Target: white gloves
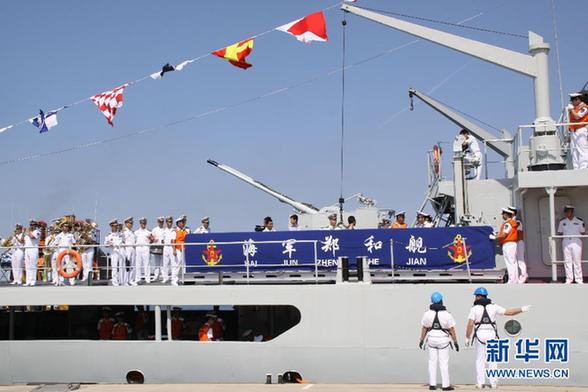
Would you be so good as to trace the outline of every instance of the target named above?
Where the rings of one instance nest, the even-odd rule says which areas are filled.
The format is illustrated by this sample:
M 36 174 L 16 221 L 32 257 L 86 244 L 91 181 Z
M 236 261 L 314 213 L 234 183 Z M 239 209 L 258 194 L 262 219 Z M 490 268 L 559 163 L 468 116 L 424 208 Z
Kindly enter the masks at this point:
M 496 239 L 496 235 L 494 234 L 490 234 L 488 238 L 491 240 L 495 240 Z
M 464 343 L 466 347 L 467 347 L 471 346 L 472 342 L 472 339 L 470 338 L 466 338 L 465 342 Z
M 521 307 L 521 311 L 523 312 L 527 312 L 531 310 L 532 306 L 533 305 L 525 305 Z
M 570 111 L 574 109 L 574 106 L 572 104 L 568 104 L 566 107 L 566 110 Z

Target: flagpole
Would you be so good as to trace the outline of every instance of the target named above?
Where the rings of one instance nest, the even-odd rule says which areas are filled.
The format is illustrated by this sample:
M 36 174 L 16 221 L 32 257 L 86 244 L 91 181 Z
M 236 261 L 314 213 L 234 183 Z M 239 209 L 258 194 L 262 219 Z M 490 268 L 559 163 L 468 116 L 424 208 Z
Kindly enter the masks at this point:
M 345 82 L 346 38 L 346 11 L 344 11 L 342 23 L 342 75 L 341 84 L 342 82 L 341 94 L 341 134 L 340 157 L 340 186 L 339 209 L 340 221 L 343 225 L 343 205 L 345 200 L 343 196 L 344 163 L 344 153 L 345 119 Z

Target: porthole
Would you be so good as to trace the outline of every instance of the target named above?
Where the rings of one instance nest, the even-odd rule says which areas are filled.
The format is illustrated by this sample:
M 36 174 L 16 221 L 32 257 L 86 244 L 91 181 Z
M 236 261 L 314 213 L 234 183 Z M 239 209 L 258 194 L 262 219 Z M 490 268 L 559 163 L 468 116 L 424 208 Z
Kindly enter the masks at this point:
M 521 324 L 517 320 L 511 319 L 506 322 L 504 326 L 505 332 L 510 336 L 518 336 L 520 333 L 522 329 Z

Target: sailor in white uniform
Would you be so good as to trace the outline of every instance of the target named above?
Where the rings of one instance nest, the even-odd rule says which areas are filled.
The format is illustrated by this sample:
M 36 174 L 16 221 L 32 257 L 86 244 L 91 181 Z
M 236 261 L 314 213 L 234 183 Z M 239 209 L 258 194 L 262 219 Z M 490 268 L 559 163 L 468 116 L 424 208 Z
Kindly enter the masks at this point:
M 512 308 L 506 309 L 493 303 L 488 297 L 488 291 L 483 287 L 479 287 L 474 292 L 475 299 L 474 304 L 469 313 L 466 331 L 466 341 L 465 345 L 469 346 L 473 343 L 476 354 L 476 388 L 482 389 L 486 380 L 485 368 L 493 369 L 497 369 L 497 362 L 492 362 L 486 363 L 486 353 L 487 341 L 499 338 L 496 322 L 496 318 L 501 315 L 510 316 L 529 311 L 532 305 L 526 305 L 519 308 Z M 494 377 L 488 380 L 492 389 L 496 389 L 497 381 Z
M 424 212 L 418 210 L 417 215 L 417 222 L 414 227 L 417 228 L 429 228 L 433 227 L 433 226 L 432 222 L 428 221 L 427 218 L 430 218 L 430 215 Z
M 209 224 L 210 226 L 210 220 L 208 216 L 201 218 L 201 226 L 198 227 L 195 232 L 197 234 L 205 234 L 210 233 L 210 229 Z
M 151 262 L 151 270 L 153 274 L 151 281 L 157 280 L 161 270 L 162 263 L 163 247 L 161 246 L 150 246 Z M 152 236 L 151 240 L 153 245 L 163 245 L 164 230 L 165 230 L 164 224 L 165 218 L 161 216 L 157 218 L 157 226 L 152 229 L 151 232 Z
M 300 229 L 299 225 L 298 224 L 298 215 L 296 214 L 292 214 L 289 218 L 289 223 L 288 230 L 291 231 L 299 231 Z
M 62 232 L 58 234 L 55 240 L 55 243 L 58 247 L 56 252 L 57 256 L 58 254 L 65 250 L 71 249 L 74 244 L 76 244 L 76 240 L 74 235 L 71 231 L 71 223 L 65 223 L 62 227 Z M 71 256 L 65 255 L 61 261 L 62 265 L 66 265 L 65 270 L 67 272 L 71 272 L 75 269 L 71 265 Z M 56 285 L 60 285 L 63 284 L 64 279 L 62 276 L 58 276 L 58 279 Z M 75 285 L 75 278 L 69 278 L 70 285 Z M 56 267 L 57 265 L 57 259 L 56 261 Z
M 169 275 L 170 269 L 175 263 L 174 247 L 173 245 L 175 241 L 176 237 L 176 233 L 173 227 L 173 217 L 169 216 L 166 219 L 166 226 L 163 232 L 163 253 L 162 268 L 161 272 L 162 276 L 162 283 L 167 283 L 169 279 Z
M 274 228 L 273 221 L 271 217 L 268 216 L 264 218 L 264 227 L 263 232 L 271 232 L 275 231 Z
M 514 218 L 517 224 L 517 235 L 516 256 L 518 267 L 520 271 L 518 283 L 522 284 L 525 283 L 528 277 L 527 268 L 525 258 L 525 253 L 524 230 L 523 224 L 519 216 L 519 210 L 512 206 L 507 207 L 514 213 L 513 220 Z
M 134 282 L 138 284 L 143 278 L 146 283 L 150 283 L 150 276 L 151 272 L 149 260 L 149 245 L 151 242 L 151 231 L 146 228 L 147 224 L 147 219 L 143 216 L 139 221 L 141 227 L 134 232 L 136 241 L 135 262 L 136 273 Z
M 429 390 L 435 390 L 437 385 L 437 366 L 440 370 L 442 385 L 442 390 L 447 391 L 455 390 L 451 385 L 449 374 L 449 354 L 451 347 L 451 341 L 456 351 L 460 351 L 455 331 L 455 321 L 452 315 L 448 312 L 443 304 L 443 298 L 442 294 L 438 292 L 434 292 L 431 296 L 431 304 L 428 310 L 424 314 L 421 323 L 421 333 L 419 347 L 422 348 L 425 344 L 428 354 Z
M 105 239 L 105 245 L 110 251 L 111 275 L 111 282 L 113 286 L 124 285 L 124 276 L 125 270 L 124 266 L 125 254 L 121 246 L 124 242 L 123 236 L 119 231 L 119 222 L 115 219 L 109 222 L 111 229 L 111 233 L 108 234 Z
M 26 273 L 26 281 L 25 286 L 35 286 L 37 278 L 37 265 L 39 257 L 39 252 L 38 247 L 41 233 L 37 226 L 37 222 L 31 219 L 29 227 L 24 233 L 24 258 Z
M 329 225 L 324 229 L 329 230 L 341 230 L 341 228 L 337 223 L 337 214 L 335 213 L 328 215 Z
M 131 246 L 125 246 L 124 249 L 125 258 L 126 260 L 125 265 L 128 265 L 129 269 L 125 277 L 125 285 L 129 285 L 136 286 L 136 259 L 135 261 L 136 254 L 135 250 L 136 240 L 135 235 L 133 231 L 133 223 L 134 225 L 133 217 L 127 217 L 124 221 L 125 227 L 122 232 L 125 245 L 133 245 Z
M 582 259 L 582 238 L 567 237 L 562 239 L 562 244 L 566 277 L 566 284 L 570 284 L 574 281 L 579 284 L 583 284 L 583 274 L 581 261 Z M 574 206 L 567 204 L 564 208 L 564 213 L 566 217 L 559 222 L 558 230 L 558 235 L 565 236 L 575 236 L 584 235 L 586 231 L 584 221 L 574 215 Z
M 462 149 L 465 154 L 464 158 L 464 162 L 474 169 L 476 174 L 473 179 L 477 180 L 481 180 L 482 168 L 482 154 L 477 139 L 470 134 L 469 130 L 465 129 L 462 129 L 458 137 L 462 139 Z
M 22 225 L 17 223 L 15 227 L 15 232 L 12 238 L 11 243 L 12 250 L 11 261 L 13 280 L 10 284 L 17 285 L 22 285 L 22 277 L 24 265 L 24 251 L 23 247 L 25 242 L 24 237 L 25 236 Z

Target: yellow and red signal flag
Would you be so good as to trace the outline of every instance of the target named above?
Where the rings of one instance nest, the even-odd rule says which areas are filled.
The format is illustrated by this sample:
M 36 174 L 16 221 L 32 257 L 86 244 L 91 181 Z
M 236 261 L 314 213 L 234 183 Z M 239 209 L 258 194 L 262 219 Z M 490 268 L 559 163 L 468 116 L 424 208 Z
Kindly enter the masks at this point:
M 247 69 L 253 65 L 246 62 L 246 58 L 251 52 L 253 48 L 253 43 L 254 39 L 251 38 L 246 40 L 239 42 L 225 48 L 212 52 L 213 55 L 223 58 L 227 60 L 233 65 L 243 69 Z

